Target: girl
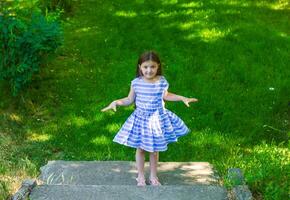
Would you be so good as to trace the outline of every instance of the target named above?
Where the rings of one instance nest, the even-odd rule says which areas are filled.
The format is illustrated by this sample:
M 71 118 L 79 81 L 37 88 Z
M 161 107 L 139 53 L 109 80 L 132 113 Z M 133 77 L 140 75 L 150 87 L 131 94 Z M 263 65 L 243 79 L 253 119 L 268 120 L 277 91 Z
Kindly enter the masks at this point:
M 183 101 L 188 108 L 190 102 L 197 102 L 198 100 L 194 98 L 189 98 L 171 93 L 167 92 L 169 85 L 162 73 L 162 69 L 160 60 L 157 54 L 151 51 L 142 54 L 138 60 L 136 78 L 131 83 L 131 88 L 128 97 L 127 97 L 113 101 L 110 105 L 103 109 L 102 112 L 106 111 L 111 109 L 115 111 L 117 106 L 127 106 L 135 102 L 136 109 L 128 118 L 114 138 L 113 141 L 130 147 L 136 148 L 136 164 L 138 172 L 138 176 L 136 179 L 138 186 L 145 186 L 144 168 L 145 160 L 145 151 L 150 152 L 150 173 L 149 184 L 156 186 L 161 185 L 157 177 L 158 151 L 167 151 L 167 144 L 171 142 L 176 142 L 179 137 L 188 133 L 189 129 L 179 117 L 164 107 L 164 100 L 169 101 Z

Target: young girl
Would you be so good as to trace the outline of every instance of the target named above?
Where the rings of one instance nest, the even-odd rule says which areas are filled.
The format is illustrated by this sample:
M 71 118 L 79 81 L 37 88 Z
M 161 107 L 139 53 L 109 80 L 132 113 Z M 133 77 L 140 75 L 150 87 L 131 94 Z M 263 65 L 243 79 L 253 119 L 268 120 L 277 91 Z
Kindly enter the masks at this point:
M 138 172 L 137 183 L 138 186 L 145 186 L 144 168 L 145 160 L 145 151 L 150 152 L 150 173 L 149 184 L 156 186 L 161 185 L 157 177 L 158 151 L 167 151 L 167 144 L 171 142 L 176 142 L 179 137 L 188 133 L 189 129 L 179 117 L 164 107 L 164 100 L 169 101 L 183 101 L 188 108 L 190 102 L 197 102 L 198 100 L 194 98 L 188 98 L 167 92 L 169 85 L 162 73 L 162 69 L 160 60 L 157 54 L 151 51 L 141 55 L 138 61 L 136 77 L 131 83 L 131 88 L 128 97 L 127 97 L 113 101 L 110 105 L 103 109 L 102 112 L 106 111 L 111 109 L 115 111 L 117 106 L 127 106 L 135 102 L 136 109 L 128 118 L 114 138 L 113 141 L 130 147 L 136 148 L 136 163 Z

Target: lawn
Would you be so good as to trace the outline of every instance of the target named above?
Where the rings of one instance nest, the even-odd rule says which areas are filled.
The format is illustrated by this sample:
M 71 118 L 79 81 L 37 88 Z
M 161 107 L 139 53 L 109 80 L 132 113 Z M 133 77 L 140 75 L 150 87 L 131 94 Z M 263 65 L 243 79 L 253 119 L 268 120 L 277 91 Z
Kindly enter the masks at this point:
M 117 112 L 103 113 L 99 111 L 113 100 L 125 97 L 129 93 L 130 81 L 134 79 L 138 55 L 147 50 L 154 50 L 159 53 L 162 62 L 164 74 L 170 85 L 169 91 L 180 95 L 198 98 L 199 102 L 187 107 L 182 102 L 166 102 L 166 107 L 181 117 L 191 130 L 190 134 L 169 145 L 168 151 L 160 153 L 160 161 L 204 161 L 212 163 L 224 180 L 228 168 L 237 167 L 243 170 L 248 184 L 256 199 L 285 199 L 289 198 L 290 178 L 289 126 L 290 112 L 290 5 L 287 0 L 274 1 L 268 0 L 239 0 L 193 1 L 161 0 L 157 1 L 131 0 L 99 1 L 84 0 L 75 2 L 74 14 L 66 18 L 63 25 L 65 44 L 43 62 L 40 73 L 35 76 L 28 88 L 16 97 L 12 97 L 6 82 L 0 82 L 0 196 L 6 197 L 17 189 L 24 178 L 39 176 L 39 168 L 51 160 L 135 160 L 135 152 L 133 148 L 126 147 L 112 142 L 113 137 L 133 110 L 133 106 L 118 108 Z

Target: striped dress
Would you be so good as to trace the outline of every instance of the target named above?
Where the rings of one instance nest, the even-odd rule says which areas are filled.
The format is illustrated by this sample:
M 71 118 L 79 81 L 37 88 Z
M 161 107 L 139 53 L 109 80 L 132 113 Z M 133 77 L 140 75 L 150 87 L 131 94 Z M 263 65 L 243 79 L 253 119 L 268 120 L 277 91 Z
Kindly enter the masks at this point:
M 135 78 L 131 83 L 135 93 L 135 102 L 136 108 L 123 125 L 114 138 L 113 141 L 130 147 L 142 149 L 149 152 L 166 151 L 167 149 L 167 144 L 173 142 L 177 142 L 178 138 L 188 133 L 190 130 L 178 116 L 164 107 L 163 95 L 168 88 L 170 86 L 164 76 L 160 76 L 159 80 L 153 83 L 146 82 L 140 77 Z

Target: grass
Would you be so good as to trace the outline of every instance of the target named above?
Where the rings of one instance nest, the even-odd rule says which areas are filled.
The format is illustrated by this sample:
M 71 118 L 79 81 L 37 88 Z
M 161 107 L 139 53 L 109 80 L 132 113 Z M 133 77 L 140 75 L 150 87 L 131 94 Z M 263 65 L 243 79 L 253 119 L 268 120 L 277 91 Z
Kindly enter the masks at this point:
M 54 56 L 48 57 L 43 64 L 41 73 L 35 76 L 31 85 L 16 98 L 12 98 L 6 84 L 1 82 L 0 89 L 0 195 L 4 199 L 16 190 L 24 178 L 35 177 L 39 174 L 39 168 L 51 160 L 134 160 L 134 149 L 119 145 L 112 142 L 113 137 L 133 110 L 133 107 L 120 107 L 116 113 L 100 113 L 101 109 L 113 100 L 126 96 L 129 91 L 130 81 L 134 78 L 137 59 L 140 53 L 152 49 L 160 53 L 165 75 L 170 84 L 169 91 L 182 95 L 196 97 L 201 101 L 188 108 L 180 102 L 167 102 L 165 106 L 182 118 L 192 131 L 189 135 L 170 145 L 168 151 L 160 153 L 160 161 L 204 161 L 212 163 L 224 179 L 228 168 L 237 167 L 244 171 L 246 180 L 256 199 L 286 199 L 289 195 L 289 165 L 290 161 L 289 146 L 289 106 L 290 86 L 289 54 L 290 50 L 289 3 L 285 1 L 252 1 L 248 0 L 190 1 L 167 0 L 150 2 L 141 0 L 131 1 L 78 1 L 74 15 L 67 18 L 64 24 L 65 36 L 65 43 Z

